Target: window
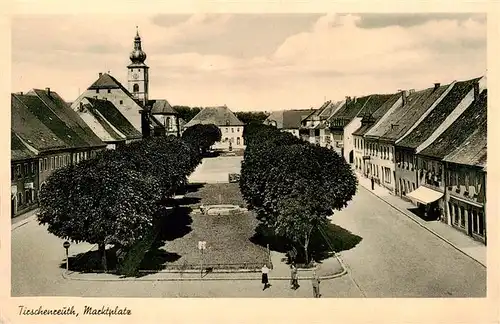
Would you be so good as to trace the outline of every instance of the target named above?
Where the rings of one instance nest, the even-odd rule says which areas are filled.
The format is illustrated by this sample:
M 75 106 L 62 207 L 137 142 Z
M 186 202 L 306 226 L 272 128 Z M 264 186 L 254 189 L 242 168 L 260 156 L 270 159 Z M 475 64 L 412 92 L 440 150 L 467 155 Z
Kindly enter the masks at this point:
M 171 121 L 170 117 L 167 117 L 165 120 L 165 127 L 168 129 L 172 128 L 171 127 Z
M 54 157 L 51 157 L 50 168 L 52 171 L 54 168 Z
M 59 166 L 62 167 L 63 165 L 63 158 L 61 155 L 59 158 Z
M 228 133 L 229 131 L 229 129 L 227 128 L 225 128 L 225 132 Z
M 139 92 L 139 85 L 138 84 L 134 84 L 133 87 L 133 92 Z
M 24 174 L 25 176 L 28 175 L 28 164 L 26 163 L 25 162 L 23 166 L 24 168 Z
M 462 206 L 460 206 L 460 226 L 463 228 L 465 228 L 465 221 L 466 217 L 465 212 L 465 208 Z
M 18 207 L 20 207 L 23 203 L 23 197 L 21 192 L 19 192 L 18 195 Z
M 226 122 L 226 126 L 229 126 L 230 124 L 230 122 L 227 118 Z
M 40 172 L 43 171 L 43 159 L 40 159 L 39 162 L 39 170 Z
M 34 162 L 31 162 L 31 173 L 34 174 L 35 172 L 35 167 Z
M 123 100 L 121 100 L 119 102 L 121 106 L 123 104 Z
M 482 236 L 484 236 L 485 229 L 484 220 L 484 216 L 483 212 L 479 212 L 478 215 L 478 234 Z
M 459 216 L 459 212 L 458 208 L 456 204 L 453 204 L 453 211 L 452 213 L 454 217 L 453 220 L 454 225 L 458 226 L 459 218 L 460 218 Z
M 111 93 L 111 89 L 107 89 L 107 93 Z
M 239 128 L 237 128 L 236 131 L 239 132 L 240 132 Z
M 231 132 L 234 133 L 234 128 L 231 128 Z
M 44 168 L 47 172 L 48 168 L 48 162 L 47 158 L 44 158 L 44 166 L 45 166 Z
M 237 145 L 240 145 L 240 137 L 237 137 Z

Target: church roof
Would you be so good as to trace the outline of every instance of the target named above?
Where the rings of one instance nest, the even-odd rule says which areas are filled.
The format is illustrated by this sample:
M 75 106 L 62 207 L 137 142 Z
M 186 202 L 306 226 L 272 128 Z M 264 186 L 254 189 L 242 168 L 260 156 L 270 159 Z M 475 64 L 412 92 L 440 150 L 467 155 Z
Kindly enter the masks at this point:
M 149 100 L 147 105 L 151 107 L 151 113 L 154 114 L 170 114 L 177 115 L 177 114 L 166 99 L 161 99 L 157 100 Z
M 239 120 L 234 113 L 225 106 L 219 106 L 215 107 L 208 107 L 204 108 L 184 126 L 187 128 L 197 124 L 214 124 L 217 126 L 242 126 L 245 124 Z
M 143 106 L 141 101 L 140 100 L 136 100 L 132 94 L 114 77 L 107 73 L 102 73 L 99 77 L 88 89 L 89 90 L 104 89 L 120 89 L 140 106 L 142 107 Z

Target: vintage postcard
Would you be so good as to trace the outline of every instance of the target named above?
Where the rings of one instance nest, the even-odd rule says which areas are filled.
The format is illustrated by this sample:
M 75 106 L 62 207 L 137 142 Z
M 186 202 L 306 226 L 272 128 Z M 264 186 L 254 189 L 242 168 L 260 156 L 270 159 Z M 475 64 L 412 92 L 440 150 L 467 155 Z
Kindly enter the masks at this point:
M 494 254 L 498 228 L 496 203 L 495 140 L 491 141 L 488 167 L 488 121 L 497 118 L 496 68 L 488 51 L 498 50 L 498 14 L 493 14 L 495 3 L 437 3 L 435 8 L 387 2 L 387 11 L 374 4 L 307 6 L 238 6 L 228 3 L 206 8 L 202 5 L 128 4 L 89 2 L 96 5 L 59 3 L 13 4 L 6 19 L 5 43 L 10 47 L 3 114 L 5 153 L 2 201 L 2 297 L 0 323 L 79 322 L 263 322 L 431 322 L 492 323 L 498 320 L 498 257 Z

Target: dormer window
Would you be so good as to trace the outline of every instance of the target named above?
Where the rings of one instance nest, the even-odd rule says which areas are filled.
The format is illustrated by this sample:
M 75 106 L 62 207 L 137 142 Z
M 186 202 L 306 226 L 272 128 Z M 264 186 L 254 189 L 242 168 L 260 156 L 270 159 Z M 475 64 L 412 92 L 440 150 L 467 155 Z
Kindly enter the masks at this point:
M 99 93 L 99 89 L 96 89 L 96 93 Z
M 226 126 L 229 126 L 230 124 L 230 122 L 228 118 L 226 121 Z

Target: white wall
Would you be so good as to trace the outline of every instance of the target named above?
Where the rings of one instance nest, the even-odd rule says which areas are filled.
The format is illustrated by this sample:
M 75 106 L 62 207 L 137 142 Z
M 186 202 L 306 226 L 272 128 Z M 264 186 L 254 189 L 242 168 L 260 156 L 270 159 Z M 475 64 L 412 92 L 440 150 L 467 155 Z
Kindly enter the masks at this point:
M 221 142 L 215 143 L 213 147 L 216 149 L 228 149 L 230 141 L 233 149 L 240 149 L 245 147 L 243 137 L 243 126 L 218 126 L 221 131 L 222 137 Z
M 344 127 L 343 143 L 344 151 L 344 157 L 347 162 L 349 162 L 349 152 L 353 151 L 354 149 L 354 138 L 352 134 L 358 129 L 361 127 L 361 119 L 363 119 L 359 117 L 355 117 L 349 124 Z M 354 159 L 353 162 L 354 164 Z
M 115 106 L 134 127 L 140 132 L 142 132 L 141 121 L 141 116 L 140 111 L 142 111 L 142 107 L 139 105 L 121 89 L 109 89 L 110 93 L 105 89 L 99 89 L 99 93 L 96 92 L 96 90 L 89 90 L 87 89 L 72 103 L 71 108 L 76 111 L 77 111 L 79 107 L 79 103 L 86 97 L 101 99 L 107 98 L 106 99 L 112 102 Z

